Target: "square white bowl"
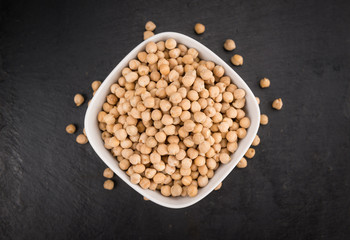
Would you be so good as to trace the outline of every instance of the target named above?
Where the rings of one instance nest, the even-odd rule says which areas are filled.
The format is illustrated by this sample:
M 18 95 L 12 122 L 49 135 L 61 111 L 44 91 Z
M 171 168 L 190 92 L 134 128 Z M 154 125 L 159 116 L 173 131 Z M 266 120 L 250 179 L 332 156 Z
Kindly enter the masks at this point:
M 236 72 L 219 57 L 206 47 L 197 41 L 189 37 L 179 33 L 171 32 L 165 32 L 156 35 L 142 42 L 129 53 L 113 70 L 104 81 L 94 96 L 87 110 L 85 117 L 85 128 L 87 136 L 92 147 L 100 158 L 105 162 L 107 166 L 111 169 L 125 182 L 137 192 L 154 202 L 165 207 L 174 208 L 183 208 L 194 204 L 202 199 L 210 193 L 219 183 L 223 181 L 234 168 L 250 146 L 258 130 L 260 122 L 260 110 L 254 95 L 248 86 Z M 204 60 L 210 60 L 221 66 L 225 69 L 225 75 L 229 76 L 234 84 L 246 91 L 246 103 L 245 107 L 246 115 L 251 119 L 251 124 L 247 131 L 246 137 L 239 141 L 237 151 L 231 155 L 232 160 L 227 164 L 222 164 L 215 172 L 214 176 L 204 188 L 200 188 L 196 197 L 166 197 L 162 195 L 157 191 L 146 190 L 137 185 L 131 183 L 127 174 L 119 168 L 117 160 L 112 155 L 109 150 L 105 149 L 104 142 L 101 137 L 101 132 L 98 126 L 97 116 L 99 111 L 102 109 L 102 105 L 105 101 L 106 97 L 110 92 L 110 87 L 121 75 L 121 71 L 124 67 L 128 66 L 128 62 L 136 57 L 138 52 L 143 51 L 147 43 L 151 41 L 158 42 L 170 38 L 172 38 L 188 47 L 196 48 L 199 53 L 199 57 Z

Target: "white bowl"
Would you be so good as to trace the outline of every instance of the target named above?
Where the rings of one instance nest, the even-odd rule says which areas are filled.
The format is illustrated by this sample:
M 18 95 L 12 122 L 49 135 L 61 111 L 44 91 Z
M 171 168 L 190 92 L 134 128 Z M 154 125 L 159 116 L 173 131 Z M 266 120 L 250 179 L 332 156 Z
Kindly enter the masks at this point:
M 238 74 L 218 56 L 206 47 L 197 41 L 185 35 L 173 32 L 165 32 L 156 35 L 142 42 L 129 53 L 114 69 L 103 82 L 93 98 L 87 110 L 85 117 L 85 128 L 87 136 L 91 145 L 97 154 L 106 164 L 112 170 L 133 189 L 157 204 L 171 208 L 183 208 L 194 204 L 202 199 L 210 193 L 219 183 L 223 181 L 234 168 L 250 146 L 258 130 L 260 122 L 260 111 L 256 100 L 251 90 Z M 204 60 L 209 60 L 224 67 L 226 76 L 227 74 L 236 85 L 246 91 L 246 103 L 245 107 L 246 115 L 251 119 L 251 125 L 247 131 L 246 137 L 239 141 L 237 151 L 231 155 L 232 160 L 228 164 L 220 166 L 215 172 L 214 176 L 204 188 L 200 188 L 196 197 L 164 197 L 158 191 L 144 190 L 140 186 L 131 183 L 127 174 L 119 168 L 117 160 L 112 155 L 109 150 L 104 148 L 104 143 L 101 137 L 101 132 L 98 126 L 97 116 L 98 112 L 102 110 L 102 105 L 105 101 L 106 97 L 110 92 L 110 87 L 121 76 L 121 72 L 124 67 L 128 66 L 128 62 L 136 57 L 138 52 L 143 51 L 147 43 L 151 41 L 155 42 L 168 39 L 173 37 L 177 42 L 193 48 L 197 49 L 199 53 L 199 57 Z

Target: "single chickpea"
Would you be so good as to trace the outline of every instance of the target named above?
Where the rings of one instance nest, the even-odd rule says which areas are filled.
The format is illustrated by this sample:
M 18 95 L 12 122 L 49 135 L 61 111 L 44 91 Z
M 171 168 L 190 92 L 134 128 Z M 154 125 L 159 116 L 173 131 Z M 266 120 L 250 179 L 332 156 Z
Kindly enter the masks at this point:
M 153 110 L 151 114 L 151 116 L 152 120 L 157 121 L 161 119 L 162 117 L 162 112 L 160 110 L 156 109 L 157 110 Z
M 171 103 L 172 102 L 173 104 L 177 104 L 181 102 L 182 100 L 181 94 L 177 92 L 172 94 L 171 95 L 169 99 Z
M 124 159 L 119 162 L 119 167 L 123 170 L 125 171 L 126 170 L 130 167 L 130 162 L 128 160 Z
M 70 124 L 66 126 L 66 132 L 70 134 L 71 134 L 75 133 L 76 129 L 75 125 L 74 124 Z
M 168 125 L 172 125 L 174 120 L 169 114 L 164 114 L 161 120 L 162 123 L 167 126 Z
M 194 90 L 190 90 L 189 92 L 188 90 L 187 97 L 188 99 L 192 101 L 197 101 L 199 98 L 198 92 L 197 92 Z
M 243 139 L 246 135 L 246 129 L 242 128 L 240 128 L 236 130 L 237 137 L 240 139 Z
M 165 43 L 165 48 L 169 49 L 170 50 L 175 48 L 177 44 L 176 40 L 171 38 L 169 39 L 167 39 Z
M 156 26 L 154 22 L 150 21 L 148 21 L 145 25 L 145 29 L 148 31 L 154 31 L 156 28 Z
M 222 181 L 214 190 L 216 190 L 217 192 L 217 190 L 221 189 L 222 185 Z
M 189 176 L 183 176 L 181 180 L 181 183 L 186 186 L 189 186 L 192 182 L 192 177 L 188 175 Z
M 265 114 L 261 114 L 260 119 L 260 124 L 263 125 L 267 125 L 268 123 L 268 116 Z
M 231 63 L 236 66 L 244 65 L 243 64 L 243 57 L 241 55 L 235 54 L 231 59 Z
M 198 186 L 201 187 L 205 187 L 208 183 L 209 180 L 207 176 L 199 176 L 197 182 L 198 180 Z
M 240 119 L 239 123 L 242 128 L 246 128 L 247 129 L 250 125 L 250 119 L 247 117 L 242 117 L 244 118 Z
M 108 180 L 105 181 L 103 187 L 104 185 L 104 189 L 108 190 L 112 190 L 114 187 L 114 182 L 113 181 L 108 179 Z
M 161 193 L 162 195 L 167 197 L 171 195 L 171 187 L 168 185 L 162 185 L 160 191 L 161 189 Z
M 74 97 L 74 101 L 76 105 L 77 106 L 78 106 L 82 105 L 84 101 L 84 97 L 80 94 L 76 94 Z
M 184 123 L 184 129 L 188 132 L 192 132 L 194 129 L 196 125 L 192 120 L 186 120 Z
M 166 135 L 165 133 L 161 131 L 161 132 L 156 133 L 155 135 L 155 139 L 156 139 L 158 143 L 164 143 L 166 139 Z
M 231 161 L 231 158 L 229 154 L 225 153 L 220 153 L 219 158 L 221 163 L 226 164 Z
M 129 160 L 131 164 L 136 165 L 141 163 L 141 159 L 140 155 L 136 154 L 134 154 L 130 156 Z
M 217 77 L 222 77 L 224 75 L 225 71 L 223 67 L 218 65 L 216 65 L 213 70 L 214 75 Z
M 204 25 L 200 23 L 196 23 L 194 29 L 197 34 L 203 34 L 205 30 L 205 26 Z
M 152 31 L 147 31 L 149 30 L 145 31 L 143 35 L 143 39 L 145 40 L 155 35 L 154 34 Z
M 106 168 L 103 173 L 103 176 L 106 178 L 112 178 L 114 174 L 112 170 L 110 168 Z
M 87 137 L 83 134 L 79 134 L 76 138 L 76 142 L 80 144 L 86 144 L 88 141 Z
M 209 89 L 209 94 L 211 98 L 216 98 L 220 93 L 220 89 L 216 86 L 211 86 Z
M 228 51 L 231 51 L 235 49 L 236 47 L 234 40 L 230 39 L 227 39 L 224 44 L 224 49 Z
M 164 181 L 166 177 L 163 173 L 158 172 L 158 173 L 155 174 L 153 178 L 153 181 L 158 184 L 162 184 Z
M 199 144 L 198 148 L 200 152 L 200 153 L 204 154 L 208 152 L 210 148 L 211 145 L 210 144 L 208 141 L 206 141 L 202 142 L 201 144 Z
M 147 178 L 142 178 L 139 183 L 140 187 L 144 189 L 148 189 L 150 187 L 151 183 L 151 181 Z
M 130 176 L 130 179 L 131 183 L 135 184 L 139 184 L 141 180 L 141 178 L 142 178 L 140 174 L 136 173 L 132 173 Z
M 224 92 L 223 94 L 223 98 L 224 102 L 229 103 L 233 102 L 234 98 L 233 94 L 230 92 Z
M 251 159 L 252 158 L 254 157 L 255 153 L 255 149 L 251 148 L 249 148 L 245 154 L 246 157 Z
M 205 165 L 206 161 L 205 157 L 201 156 L 199 156 L 195 158 L 194 163 L 195 165 L 199 167 Z
M 152 179 L 155 175 L 157 172 L 155 169 L 151 168 L 147 168 L 145 171 L 145 176 L 150 179 Z
M 235 142 L 237 141 L 237 137 L 238 137 L 236 132 L 234 131 L 230 131 L 226 134 L 226 138 L 228 142 Z
M 243 168 L 247 167 L 247 161 L 244 157 L 238 162 L 237 167 L 239 168 Z
M 195 197 L 198 193 L 198 189 L 197 186 L 193 185 L 189 185 L 191 186 L 188 186 L 187 190 L 187 194 L 191 197 Z
M 252 143 L 252 146 L 258 146 L 260 142 L 260 139 L 258 135 L 256 135 Z
M 262 78 L 260 81 L 260 87 L 263 88 L 268 88 L 270 85 L 270 80 L 267 78 Z
M 178 184 L 174 184 L 171 188 L 171 195 L 174 197 L 180 196 L 182 192 L 182 187 Z
M 157 47 L 159 51 L 164 51 L 165 49 L 165 42 L 164 41 L 160 41 L 156 43 Z
M 94 81 L 91 85 L 91 87 L 93 91 L 97 91 L 101 84 L 101 81 Z
M 280 98 L 276 99 L 275 99 L 272 104 L 272 107 L 277 110 L 281 110 L 283 105 L 282 99 Z
M 259 97 L 255 97 L 258 104 L 260 104 L 260 98 Z
M 241 89 L 238 89 L 234 90 L 233 94 L 235 99 L 240 99 L 244 98 L 246 94 L 245 91 L 246 90 Z

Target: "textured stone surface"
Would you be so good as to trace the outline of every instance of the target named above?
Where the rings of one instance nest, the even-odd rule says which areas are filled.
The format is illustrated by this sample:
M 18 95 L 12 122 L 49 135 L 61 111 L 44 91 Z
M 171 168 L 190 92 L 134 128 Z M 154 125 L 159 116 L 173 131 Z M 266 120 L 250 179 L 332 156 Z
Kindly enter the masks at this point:
M 0 27 L 0 239 L 118 239 L 235 239 L 347 239 L 350 235 L 350 190 L 350 83 L 349 79 L 350 51 L 350 1 L 227 1 L 151 1 L 84 1 L 80 3 L 71 1 L 1 1 Z M 262 100 L 261 108 L 270 118 L 270 124 L 260 129 L 261 143 L 254 158 L 248 161 L 248 168 L 234 170 L 224 182 L 220 191 L 216 191 L 194 206 L 180 210 L 166 209 L 146 200 L 116 177 L 116 189 L 110 192 L 103 189 L 103 171 L 105 167 L 89 145 L 82 146 L 75 143 L 75 136 L 66 134 L 65 126 L 70 123 L 78 124 L 77 134 L 82 132 L 84 115 L 87 105 L 77 108 L 73 101 L 74 94 L 79 92 L 91 99 L 90 83 L 94 80 L 103 80 L 120 60 L 142 40 L 144 23 L 152 19 L 157 25 L 156 32 L 173 31 L 184 33 L 200 41 L 228 62 L 233 53 L 224 52 L 223 43 L 226 38 L 234 38 L 237 48 L 234 52 L 244 56 L 244 65 L 235 69 Z M 283 111 L 278 112 L 271 109 L 271 101 L 282 96 L 284 103 Z M 271 88 L 263 90 L 258 87 L 258 80 L 263 77 L 271 78 Z M 206 32 L 198 37 L 192 28 L 197 21 L 206 25 Z

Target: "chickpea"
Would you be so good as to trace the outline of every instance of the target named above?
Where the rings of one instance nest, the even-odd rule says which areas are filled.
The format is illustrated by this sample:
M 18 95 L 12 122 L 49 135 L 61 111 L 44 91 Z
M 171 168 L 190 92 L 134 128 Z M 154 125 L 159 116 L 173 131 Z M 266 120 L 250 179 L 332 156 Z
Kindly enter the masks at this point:
M 75 125 L 74 124 L 70 124 L 66 126 L 66 132 L 70 134 L 71 134 L 75 133 L 76 129 Z
M 155 35 L 154 34 L 152 31 L 147 31 L 149 30 L 145 31 L 143 35 L 143 39 L 145 40 Z
M 86 144 L 88 141 L 87 137 L 83 134 L 79 134 L 76 138 L 76 142 L 80 144 Z
M 275 99 L 272 104 L 272 107 L 277 110 L 281 110 L 283 105 L 282 99 L 280 98 L 276 99 Z
M 236 66 L 244 65 L 243 64 L 243 57 L 241 55 L 235 54 L 231 59 L 231 63 Z
M 244 117 L 240 119 L 239 123 L 242 128 L 246 128 L 247 129 L 250 125 L 250 119 L 248 117 Z
M 252 146 L 258 146 L 260 142 L 260 139 L 258 135 L 256 135 L 252 143 Z
M 104 189 L 108 190 L 112 190 L 114 187 L 114 182 L 113 181 L 108 179 L 108 180 L 105 181 L 103 187 L 104 185 Z
M 174 197 L 180 196 L 182 192 L 182 187 L 178 184 L 174 184 L 171 188 L 171 195 Z
M 114 174 L 112 170 L 110 168 L 106 168 L 103 173 L 103 176 L 106 178 L 112 178 Z
M 181 94 L 177 92 L 172 94 L 171 95 L 169 99 L 171 103 L 172 102 L 173 104 L 177 104 L 181 102 L 182 100 Z
M 161 193 L 162 195 L 167 197 L 171 195 L 171 187 L 168 185 L 163 185 L 161 188 Z
M 252 158 L 254 157 L 255 153 L 255 149 L 251 148 L 249 148 L 247 152 L 245 154 L 246 157 L 251 159 Z
M 222 181 L 214 190 L 216 190 L 217 192 L 217 190 L 221 189 L 222 185 Z
M 237 167 L 239 168 L 243 168 L 247 167 L 247 161 L 244 157 L 238 162 Z
M 225 153 L 220 153 L 219 158 L 221 163 L 226 164 L 231 161 L 231 156 L 230 158 L 229 154 Z
M 233 102 L 234 98 L 234 95 L 230 92 L 224 92 L 222 96 L 224 101 L 224 102 L 229 103 Z
M 77 107 L 78 106 L 79 106 L 83 104 L 84 102 L 84 97 L 80 94 L 76 94 L 74 97 L 74 101 Z
M 153 23 L 155 22 L 149 21 L 145 24 L 145 29 L 148 31 L 154 31 L 156 29 L 156 25 Z
M 210 148 L 210 143 L 207 141 L 203 141 L 205 142 L 200 143 L 198 147 L 199 151 L 204 154 L 208 152 Z
M 168 38 L 165 42 L 165 48 L 169 49 L 170 50 L 175 48 L 177 44 L 176 40 L 171 38 L 169 40 Z
M 236 47 L 235 42 L 231 39 L 227 39 L 224 44 L 224 49 L 228 51 L 231 51 L 235 49 Z
M 119 162 L 119 167 L 123 170 L 125 171 L 126 170 L 130 167 L 130 162 L 128 160 L 124 159 Z
M 101 81 L 94 81 L 91 85 L 91 87 L 93 91 L 97 91 L 101 84 Z
M 261 114 L 260 119 L 260 124 L 263 125 L 267 125 L 268 123 L 268 116 L 265 114 Z
M 207 176 L 199 176 L 197 182 L 198 180 L 198 186 L 201 187 L 205 187 L 208 183 L 209 180 Z
M 162 173 L 159 172 L 155 174 L 153 178 L 153 181 L 158 184 L 162 184 L 164 181 L 166 176 Z
M 187 194 L 191 197 L 195 197 L 198 193 L 198 189 L 197 186 L 193 185 L 189 185 L 191 186 L 188 186 L 187 190 Z
M 131 164 L 136 165 L 141 163 L 141 159 L 140 155 L 136 154 L 134 154 L 130 156 L 129 160 Z
M 200 23 L 196 23 L 194 29 L 197 34 L 203 34 L 205 30 L 205 26 L 204 25 Z
M 142 178 L 140 174 L 136 173 L 132 173 L 130 176 L 130 179 L 131 183 L 135 184 L 139 184 L 141 180 L 141 178 Z

